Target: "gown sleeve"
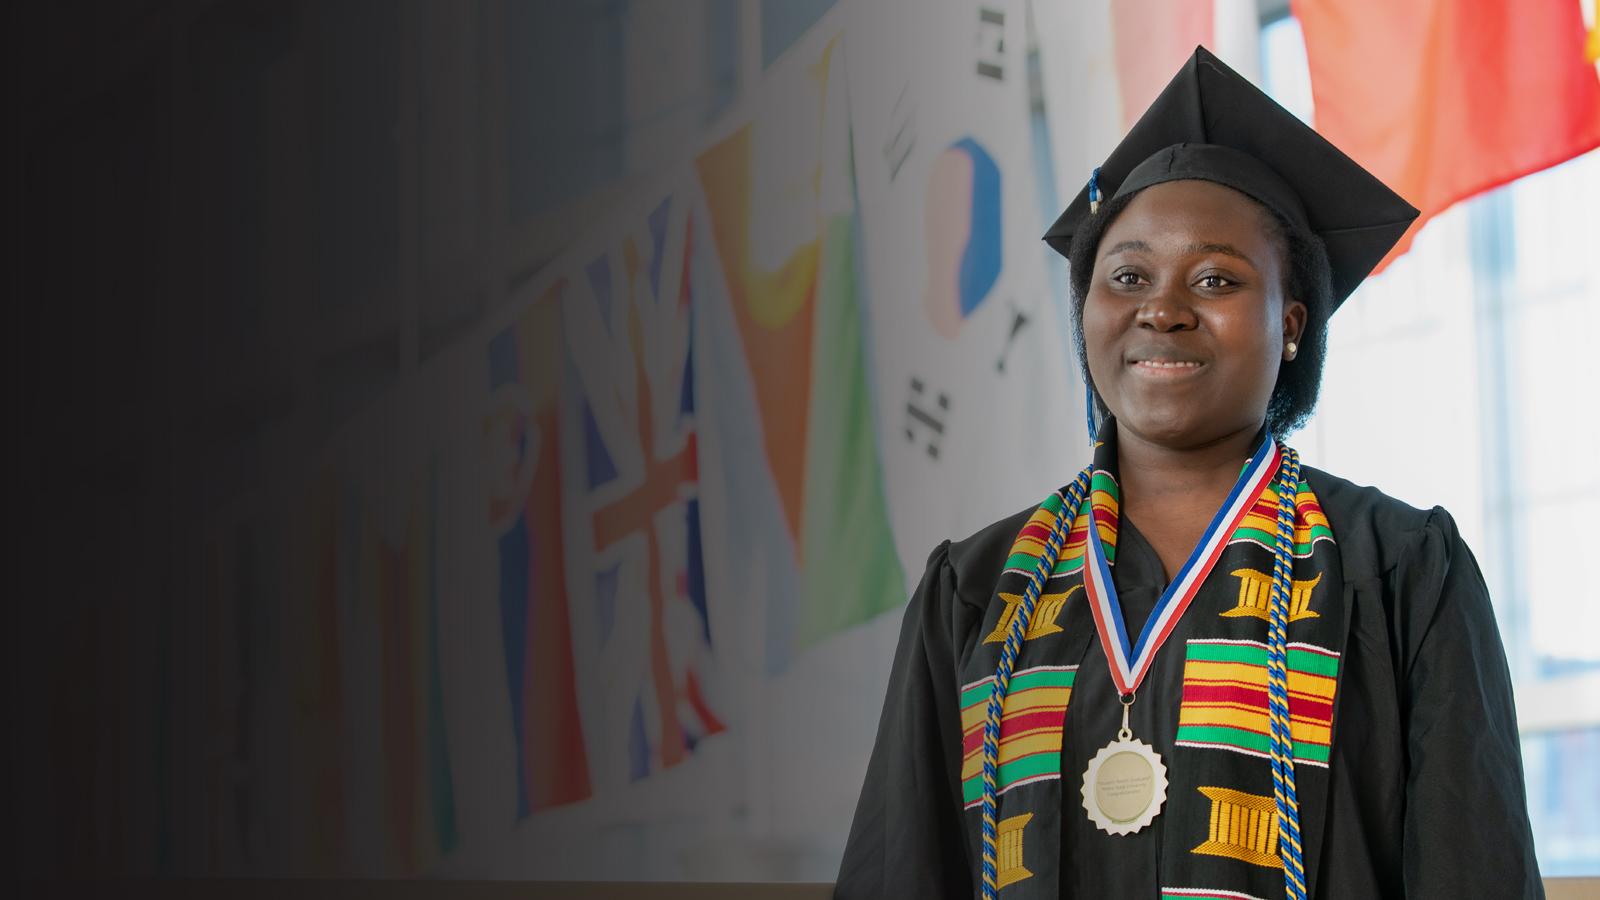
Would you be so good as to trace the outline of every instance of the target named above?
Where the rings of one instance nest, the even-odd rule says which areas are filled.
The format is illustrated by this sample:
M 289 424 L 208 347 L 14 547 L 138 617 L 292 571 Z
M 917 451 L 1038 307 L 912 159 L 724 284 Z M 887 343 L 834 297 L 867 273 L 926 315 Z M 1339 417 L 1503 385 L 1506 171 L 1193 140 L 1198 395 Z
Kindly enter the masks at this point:
M 935 550 L 905 612 L 876 738 L 835 887 L 835 898 L 971 898 L 972 888 L 960 793 L 961 738 L 954 629 L 958 614 L 954 574 L 947 541 Z
M 1392 572 L 1402 653 L 1401 697 L 1407 767 L 1403 830 L 1403 873 L 1406 898 L 1489 896 L 1505 898 L 1543 898 L 1528 816 L 1519 740 L 1510 677 L 1488 592 L 1479 568 L 1447 512 L 1435 508 Z

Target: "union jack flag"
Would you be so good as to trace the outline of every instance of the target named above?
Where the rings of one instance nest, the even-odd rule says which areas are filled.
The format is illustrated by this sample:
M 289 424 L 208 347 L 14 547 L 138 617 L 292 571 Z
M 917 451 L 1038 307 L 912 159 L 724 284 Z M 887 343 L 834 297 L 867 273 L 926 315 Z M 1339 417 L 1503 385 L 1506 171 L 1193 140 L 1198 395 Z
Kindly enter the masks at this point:
M 690 261 L 695 226 L 684 205 L 668 197 L 646 217 L 643 226 L 587 263 L 579 279 L 591 296 L 574 295 L 575 322 L 568 335 L 575 378 L 570 378 L 580 440 L 586 534 L 574 542 L 590 546 L 594 626 L 605 687 L 608 739 L 622 738 L 626 753 L 617 758 L 630 782 L 683 762 L 701 741 L 726 729 L 715 698 L 714 656 L 703 559 L 694 391 Z

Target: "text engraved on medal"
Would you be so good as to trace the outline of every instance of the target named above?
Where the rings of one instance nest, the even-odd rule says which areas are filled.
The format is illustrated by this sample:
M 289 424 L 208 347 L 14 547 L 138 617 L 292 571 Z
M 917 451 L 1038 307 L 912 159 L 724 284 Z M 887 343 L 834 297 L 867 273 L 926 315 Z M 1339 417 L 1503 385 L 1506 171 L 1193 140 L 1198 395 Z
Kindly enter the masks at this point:
M 1133 822 L 1147 810 L 1154 796 L 1154 770 L 1148 761 L 1136 753 L 1122 752 L 1113 755 L 1102 764 L 1097 775 L 1095 786 L 1096 802 L 1108 818 L 1117 823 Z

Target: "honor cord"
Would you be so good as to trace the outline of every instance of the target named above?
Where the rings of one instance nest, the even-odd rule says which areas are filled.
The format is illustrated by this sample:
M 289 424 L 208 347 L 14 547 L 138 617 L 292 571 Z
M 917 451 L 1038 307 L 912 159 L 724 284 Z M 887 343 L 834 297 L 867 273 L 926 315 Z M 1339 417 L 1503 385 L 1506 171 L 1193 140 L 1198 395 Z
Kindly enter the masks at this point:
M 1286 900 L 1307 900 L 1295 782 L 1293 741 L 1291 736 L 1287 684 L 1287 640 L 1286 629 L 1292 584 L 1292 555 L 1299 483 L 1299 456 L 1293 449 L 1285 448 L 1278 476 L 1278 508 L 1274 571 L 1269 608 L 1267 668 L 1271 758 L 1280 856 L 1284 866 Z

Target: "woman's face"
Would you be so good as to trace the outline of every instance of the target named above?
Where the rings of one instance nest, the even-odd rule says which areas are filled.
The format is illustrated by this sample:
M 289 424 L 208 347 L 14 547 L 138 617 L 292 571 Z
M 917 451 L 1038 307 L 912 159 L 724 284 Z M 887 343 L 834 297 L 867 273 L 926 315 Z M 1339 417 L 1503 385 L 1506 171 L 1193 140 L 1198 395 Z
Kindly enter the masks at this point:
M 1117 419 L 1120 431 L 1175 450 L 1202 446 L 1262 423 L 1288 340 L 1298 341 L 1306 320 L 1306 306 L 1283 295 L 1287 265 L 1284 241 L 1273 233 L 1268 211 L 1243 194 L 1212 182 L 1184 180 L 1156 184 L 1139 192 L 1106 231 L 1098 248 L 1083 312 L 1083 330 L 1090 372 L 1100 396 Z

